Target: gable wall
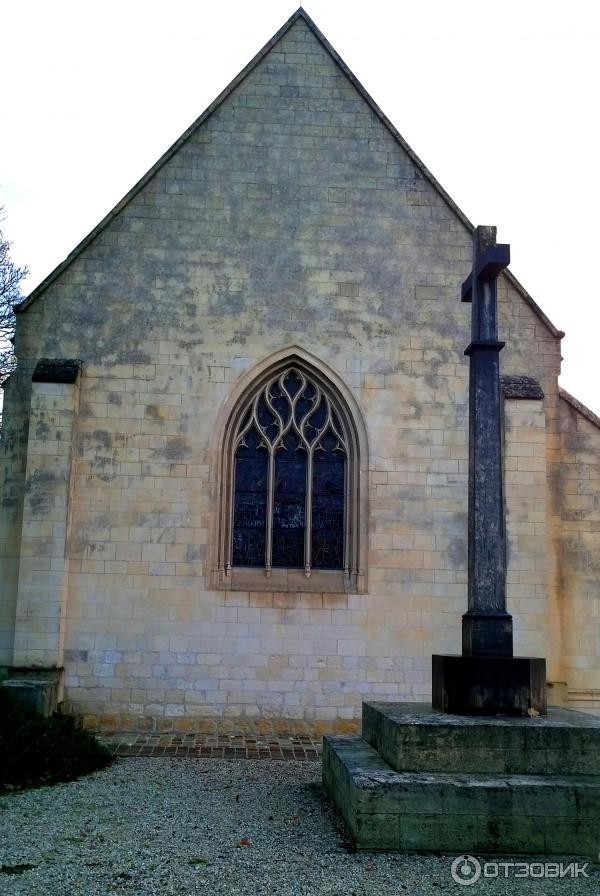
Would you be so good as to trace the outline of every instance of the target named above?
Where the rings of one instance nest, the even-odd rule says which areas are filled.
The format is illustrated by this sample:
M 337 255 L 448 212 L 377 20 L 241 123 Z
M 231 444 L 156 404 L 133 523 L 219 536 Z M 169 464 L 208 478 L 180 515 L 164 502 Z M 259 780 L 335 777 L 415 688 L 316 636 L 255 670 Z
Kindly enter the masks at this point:
M 17 351 L 22 367 L 8 413 L 16 491 L 22 477 L 28 380 L 38 357 L 80 357 L 84 363 L 76 431 L 65 658 L 68 700 L 93 721 L 110 710 L 135 716 L 265 715 L 312 720 L 355 720 L 363 696 L 422 698 L 429 692 L 431 652 L 457 652 L 466 597 L 467 398 L 469 306 L 461 305 L 459 288 L 470 269 L 471 235 L 357 93 L 304 23 L 299 21 L 228 99 L 19 320 Z M 222 592 L 211 589 L 206 550 L 215 516 L 213 431 L 219 410 L 240 373 L 291 343 L 300 345 L 337 370 L 354 391 L 366 418 L 370 447 L 369 586 L 366 595 Z M 549 453 L 556 428 L 556 384 L 560 346 L 507 282 L 500 291 L 503 371 L 533 375 L 544 384 Z M 509 609 L 521 614 L 523 644 L 552 645 L 543 607 L 519 601 L 546 600 L 549 574 L 521 541 L 511 555 Z M 514 538 L 524 536 L 522 513 L 533 534 L 536 512 L 552 513 L 536 507 L 534 489 L 526 510 L 514 505 Z M 15 598 L 14 583 L 5 585 L 6 630 Z M 19 532 L 19 507 L 12 510 L 12 534 Z

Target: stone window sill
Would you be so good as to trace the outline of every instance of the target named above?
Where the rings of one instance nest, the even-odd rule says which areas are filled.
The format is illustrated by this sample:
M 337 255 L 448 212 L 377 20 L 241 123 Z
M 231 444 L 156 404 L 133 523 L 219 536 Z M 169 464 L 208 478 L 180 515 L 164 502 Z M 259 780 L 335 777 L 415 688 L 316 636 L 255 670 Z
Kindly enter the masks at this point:
M 227 575 L 222 570 L 217 573 L 218 582 L 216 584 L 219 589 L 235 591 L 288 592 L 360 593 L 364 590 L 364 576 L 355 573 L 347 577 L 342 570 L 313 570 L 308 578 L 302 569 L 272 569 L 268 577 L 264 569 L 240 568 L 232 568 Z

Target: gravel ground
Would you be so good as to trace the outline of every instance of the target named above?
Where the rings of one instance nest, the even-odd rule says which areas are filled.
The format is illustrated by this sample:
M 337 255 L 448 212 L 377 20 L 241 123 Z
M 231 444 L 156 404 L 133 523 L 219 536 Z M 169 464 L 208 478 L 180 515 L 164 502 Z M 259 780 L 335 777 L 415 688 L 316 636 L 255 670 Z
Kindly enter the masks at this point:
M 108 769 L 68 784 L 0 797 L 0 893 L 7 896 L 99 896 L 138 896 L 204 894 L 291 896 L 392 896 L 450 893 L 521 894 L 600 894 L 600 867 L 588 867 L 588 880 L 483 880 L 468 888 L 453 882 L 449 871 L 453 857 L 432 857 L 385 854 L 353 854 L 349 849 L 344 830 L 320 790 L 320 762 L 297 762 L 153 759 L 121 759 Z M 15 866 L 28 864 L 35 867 L 14 874 Z

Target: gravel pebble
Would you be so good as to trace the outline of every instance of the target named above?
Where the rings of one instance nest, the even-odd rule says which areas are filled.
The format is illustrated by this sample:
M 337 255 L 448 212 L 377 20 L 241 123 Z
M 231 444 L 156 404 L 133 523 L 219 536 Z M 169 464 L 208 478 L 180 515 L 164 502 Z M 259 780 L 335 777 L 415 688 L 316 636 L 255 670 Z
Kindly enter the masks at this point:
M 5 868 L 27 863 L 36 867 L 19 874 L 0 873 L 0 892 L 9 896 L 138 896 L 204 894 L 291 896 L 389 896 L 450 893 L 533 894 L 600 894 L 600 868 L 588 866 L 589 879 L 533 880 L 483 879 L 469 888 L 453 882 L 449 871 L 453 857 L 389 854 L 357 854 L 350 851 L 344 828 L 320 789 L 320 763 L 233 760 L 153 759 L 120 759 L 110 768 L 68 784 L 0 797 L 0 862 Z

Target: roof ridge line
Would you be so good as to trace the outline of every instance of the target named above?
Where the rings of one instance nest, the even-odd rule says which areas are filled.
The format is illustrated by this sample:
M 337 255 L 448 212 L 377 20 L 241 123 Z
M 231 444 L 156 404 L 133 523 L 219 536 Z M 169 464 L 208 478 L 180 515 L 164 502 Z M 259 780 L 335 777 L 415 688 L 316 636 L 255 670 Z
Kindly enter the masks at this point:
M 26 310 L 38 296 L 42 294 L 92 241 L 128 204 L 176 152 L 245 79 L 298 20 L 302 19 L 378 118 L 437 192 L 468 230 L 473 232 L 475 227 L 395 127 L 301 5 L 271 38 L 201 114 L 134 185 L 108 213 L 76 246 L 25 299 L 15 306 L 14 310 L 18 313 Z M 514 275 L 508 269 L 503 272 L 527 304 L 555 338 L 560 339 L 566 334 L 554 325 Z

